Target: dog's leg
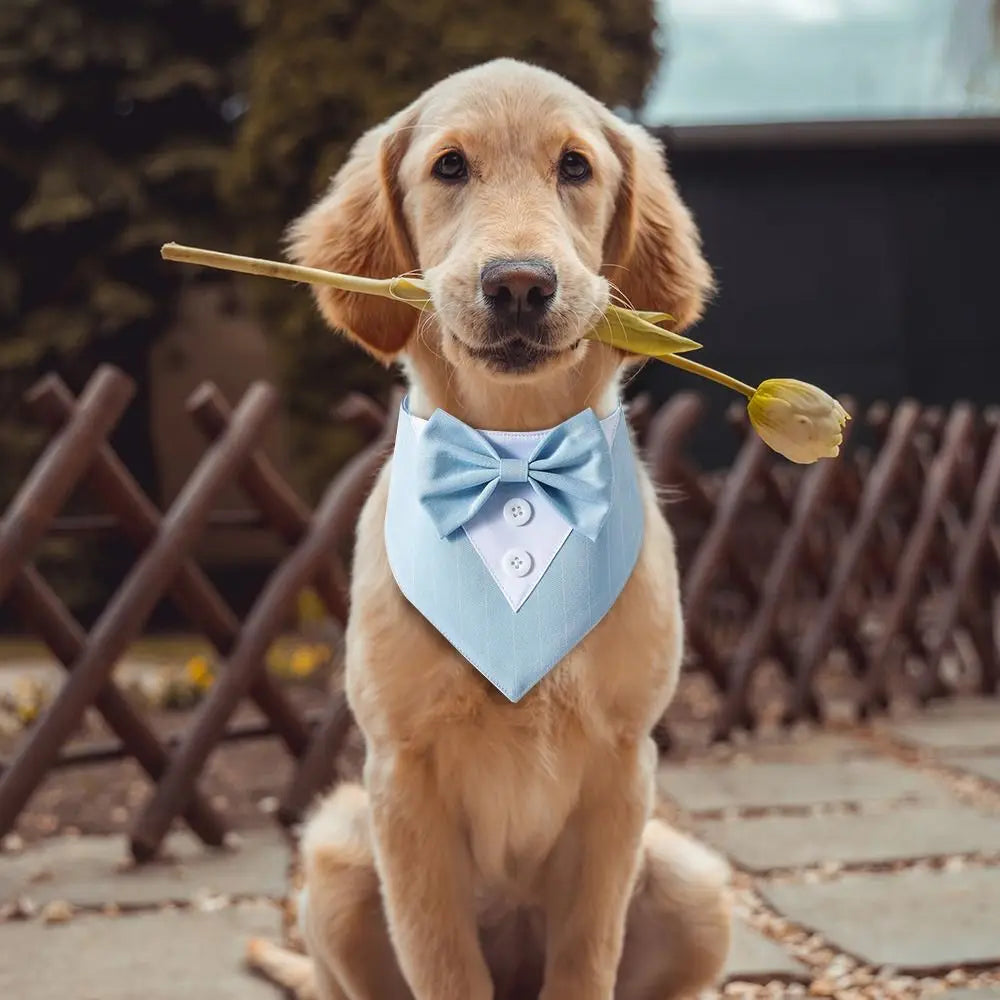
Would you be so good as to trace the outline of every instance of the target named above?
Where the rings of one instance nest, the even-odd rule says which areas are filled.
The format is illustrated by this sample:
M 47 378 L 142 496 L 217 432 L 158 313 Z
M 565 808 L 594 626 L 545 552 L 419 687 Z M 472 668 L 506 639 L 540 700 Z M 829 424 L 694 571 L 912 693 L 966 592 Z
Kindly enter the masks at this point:
M 723 967 L 729 946 L 731 913 L 727 865 L 717 855 L 658 819 L 649 820 L 642 836 L 642 867 L 628 912 L 625 942 L 615 994 L 616 1000 L 663 1000 L 691 996 L 713 983 Z
M 493 984 L 479 941 L 469 848 L 455 822 L 448 816 L 441 801 L 432 767 L 425 757 L 399 750 L 388 755 L 371 748 L 365 774 L 370 796 L 376 858 L 391 934 L 401 967 L 417 1000 L 493 1000 Z
M 622 949 L 627 907 L 632 893 L 640 857 L 640 841 L 652 799 L 652 779 L 656 751 L 651 739 L 610 747 L 604 760 L 592 771 L 584 785 L 581 801 L 554 849 L 546 879 L 546 957 L 544 986 L 539 1000 L 611 1000 Z
M 299 915 L 303 937 L 315 965 L 319 1000 L 413 1000 L 396 960 L 382 906 L 371 841 L 367 794 L 359 785 L 343 784 L 330 795 L 306 825 L 301 846 L 306 882 Z
M 309 956 L 296 953 L 264 939 L 254 938 L 248 944 L 246 957 L 248 965 L 267 979 L 286 990 L 297 1000 L 341 1000 L 342 995 L 322 996 L 319 991 L 314 960 Z

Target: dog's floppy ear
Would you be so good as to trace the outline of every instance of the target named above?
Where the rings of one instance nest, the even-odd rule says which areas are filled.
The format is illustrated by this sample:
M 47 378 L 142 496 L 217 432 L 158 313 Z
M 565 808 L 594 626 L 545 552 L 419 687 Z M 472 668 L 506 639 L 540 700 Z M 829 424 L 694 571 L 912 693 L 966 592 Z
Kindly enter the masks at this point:
M 635 309 L 667 312 L 676 319 L 671 329 L 682 330 L 700 318 L 706 298 L 713 288 L 711 270 L 702 255 L 699 234 L 689 211 L 681 199 L 667 168 L 662 145 L 640 126 L 623 122 L 609 115 L 603 131 L 622 164 L 622 176 L 614 218 L 605 242 L 603 274 L 618 287 Z
M 289 255 L 298 264 L 349 274 L 380 278 L 392 277 L 416 268 L 416 261 L 403 216 L 398 170 L 409 143 L 415 112 L 405 112 L 361 136 L 325 194 L 290 227 L 288 235 Z M 322 314 L 333 327 L 343 330 L 380 360 L 389 361 L 404 348 L 419 319 L 419 313 L 410 306 L 379 297 L 345 292 L 325 286 L 312 286 Z

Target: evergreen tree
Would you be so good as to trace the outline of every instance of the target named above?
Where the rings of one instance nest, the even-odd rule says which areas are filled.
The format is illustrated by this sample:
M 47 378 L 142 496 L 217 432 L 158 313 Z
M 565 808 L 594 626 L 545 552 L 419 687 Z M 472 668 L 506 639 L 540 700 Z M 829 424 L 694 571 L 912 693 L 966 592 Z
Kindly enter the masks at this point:
M 34 445 L 17 413 L 20 393 L 41 371 L 59 370 L 77 386 L 99 360 L 117 362 L 140 381 L 140 392 L 116 442 L 130 466 L 147 487 L 156 489 L 144 389 L 149 348 L 169 320 L 181 271 L 159 261 L 158 246 L 169 238 L 218 243 L 216 178 L 234 130 L 233 70 L 247 40 L 239 0 L 3 0 L 0 4 L 0 409 L 0 503 L 9 493 Z

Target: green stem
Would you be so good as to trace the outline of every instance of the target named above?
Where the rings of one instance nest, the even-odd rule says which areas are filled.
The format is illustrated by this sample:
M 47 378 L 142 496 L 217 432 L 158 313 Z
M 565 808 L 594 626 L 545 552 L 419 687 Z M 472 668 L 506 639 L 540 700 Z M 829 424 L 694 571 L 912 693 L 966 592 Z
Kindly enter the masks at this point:
M 412 289 L 420 295 L 400 295 L 396 287 L 397 279 L 377 279 L 341 274 L 320 269 L 190 247 L 168 242 L 162 247 L 161 254 L 164 259 L 298 282 L 329 285 L 345 291 L 376 295 L 404 301 L 419 309 L 428 302 L 422 290 Z M 751 398 L 756 390 L 747 384 L 676 353 L 658 355 L 659 360 L 717 383 Z M 691 347 L 700 346 L 688 341 Z
M 659 360 L 691 373 L 705 378 L 742 394 L 749 399 L 755 394 L 756 390 L 751 386 L 714 369 L 691 360 L 686 356 L 679 354 L 662 355 Z
M 329 285 L 345 291 L 377 295 L 388 298 L 395 298 L 392 289 L 393 279 L 377 279 L 341 274 L 320 269 L 195 248 L 168 242 L 161 248 L 161 256 L 167 260 L 200 265 L 254 275 L 276 278 L 297 282 Z

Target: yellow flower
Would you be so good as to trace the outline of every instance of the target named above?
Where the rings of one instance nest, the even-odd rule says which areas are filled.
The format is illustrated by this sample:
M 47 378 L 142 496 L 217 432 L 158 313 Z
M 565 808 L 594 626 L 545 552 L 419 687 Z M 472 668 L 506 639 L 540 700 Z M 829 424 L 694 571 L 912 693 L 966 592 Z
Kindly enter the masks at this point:
M 32 678 L 18 678 L 15 682 L 13 696 L 15 715 L 24 726 L 36 721 L 49 699 L 48 689 L 45 685 Z
M 24 725 L 26 725 L 36 720 L 42 708 L 38 703 L 32 702 L 18 702 L 16 709 L 16 713 L 20 722 Z
M 321 659 L 315 647 L 309 646 L 300 646 L 294 650 L 290 658 L 289 665 L 292 674 L 301 677 L 307 676 L 315 670 Z
M 843 429 L 850 416 L 839 402 L 818 387 L 793 379 L 769 379 L 759 386 L 749 401 L 748 410 L 750 421 L 761 438 L 773 449 L 793 462 L 804 464 L 812 463 L 821 458 L 838 457 L 843 438 Z
M 185 671 L 188 679 L 194 687 L 204 690 L 211 686 L 213 679 L 213 675 L 211 665 L 206 657 L 202 655 L 195 655 L 188 660 L 185 667 Z
M 328 614 L 326 607 L 322 600 L 314 588 L 308 587 L 299 592 L 297 600 L 297 618 L 300 626 L 322 622 L 327 618 Z
M 837 457 L 843 438 L 843 428 L 849 416 L 838 402 L 818 388 L 792 379 L 771 379 L 756 388 L 692 360 L 683 354 L 701 347 L 696 342 L 659 326 L 673 317 L 661 312 L 627 309 L 610 304 L 600 322 L 587 336 L 633 354 L 650 356 L 735 390 L 749 399 L 749 417 L 758 434 L 770 447 L 796 463 L 812 463 L 823 457 Z M 343 274 L 279 262 L 220 253 L 170 243 L 163 246 L 160 254 L 166 259 L 287 280 L 329 285 L 350 292 L 382 296 L 405 302 L 420 310 L 433 308 L 429 290 L 421 277 L 404 275 L 384 280 Z

